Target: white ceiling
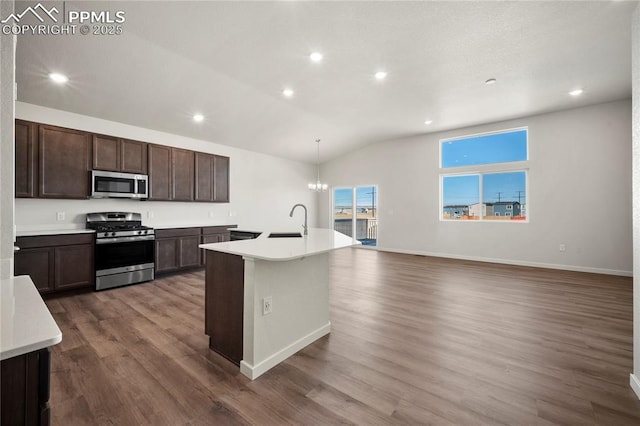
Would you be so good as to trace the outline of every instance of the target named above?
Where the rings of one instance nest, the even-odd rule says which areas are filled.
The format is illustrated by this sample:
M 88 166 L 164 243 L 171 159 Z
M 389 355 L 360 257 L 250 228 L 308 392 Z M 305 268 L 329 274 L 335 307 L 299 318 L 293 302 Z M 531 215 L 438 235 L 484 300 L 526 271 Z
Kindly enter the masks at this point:
M 638 2 L 301 2 L 92 2 L 74 6 L 88 10 L 124 10 L 127 18 L 120 36 L 19 36 L 17 54 L 18 97 L 21 101 L 304 161 L 315 162 L 315 138 L 321 138 L 322 162 L 376 141 L 483 123 L 631 97 L 631 58 L 630 15 Z M 70 80 L 64 87 L 53 84 L 46 76 L 53 70 L 67 74 Z M 325 54 L 321 64 L 311 63 L 307 55 L 316 50 Z M 385 81 L 375 81 L 372 74 L 382 68 L 389 73 Z M 288 85 L 296 91 L 294 97 L 286 100 L 280 92 Z M 566 93 L 580 86 L 586 91 L 577 99 Z M 207 118 L 198 125 L 190 119 L 198 111 Z M 496 78 L 498 83 L 489 87 L 483 83 L 487 78 Z M 426 119 L 434 120 L 431 126 L 424 125 Z

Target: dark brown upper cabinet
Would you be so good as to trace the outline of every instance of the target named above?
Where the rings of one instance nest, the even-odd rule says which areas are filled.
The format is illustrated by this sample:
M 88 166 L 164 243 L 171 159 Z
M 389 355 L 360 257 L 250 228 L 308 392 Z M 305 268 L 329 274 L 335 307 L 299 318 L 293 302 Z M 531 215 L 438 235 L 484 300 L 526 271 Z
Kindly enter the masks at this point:
M 120 172 L 143 174 L 147 174 L 147 144 L 143 142 L 133 141 L 109 136 L 97 135 L 93 135 L 93 169 Z
M 120 139 L 121 145 L 121 172 L 143 174 L 147 174 L 147 164 L 148 144 L 144 142 L 135 141 L 124 139 Z
M 205 153 L 195 152 L 195 200 L 209 202 L 229 202 L 229 158 Z
M 229 158 L 217 155 L 97 134 L 20 120 L 15 120 L 15 197 L 20 198 L 40 198 L 84 199 L 90 197 L 90 169 L 149 175 L 149 200 L 180 201 L 229 202 Z
M 214 155 L 198 152 L 197 152 L 195 154 L 195 200 L 198 201 L 212 202 L 214 199 Z
M 38 132 L 39 137 L 38 152 L 39 156 L 38 163 L 38 196 L 42 198 L 57 198 L 80 199 L 88 198 L 90 194 L 89 179 L 89 171 L 91 167 L 91 138 L 89 133 L 81 131 L 45 125 L 38 125 Z
M 121 147 L 120 140 L 117 138 L 109 136 L 97 135 L 94 134 L 92 138 L 93 158 L 93 169 L 119 172 L 121 169 Z
M 20 198 L 32 198 L 37 196 L 36 184 L 37 178 L 37 124 L 20 120 L 15 120 L 15 197 Z
M 149 200 L 171 200 L 171 148 L 159 145 L 149 144 L 148 149 L 148 168 L 150 185 Z
M 213 201 L 218 202 L 229 202 L 229 190 L 230 182 L 229 184 L 230 161 L 229 157 L 225 157 L 216 155 L 214 157 L 214 197 Z
M 172 174 L 172 195 L 171 199 L 178 201 L 194 201 L 194 160 L 195 154 L 193 151 L 177 148 L 171 148 L 172 168 L 171 166 Z

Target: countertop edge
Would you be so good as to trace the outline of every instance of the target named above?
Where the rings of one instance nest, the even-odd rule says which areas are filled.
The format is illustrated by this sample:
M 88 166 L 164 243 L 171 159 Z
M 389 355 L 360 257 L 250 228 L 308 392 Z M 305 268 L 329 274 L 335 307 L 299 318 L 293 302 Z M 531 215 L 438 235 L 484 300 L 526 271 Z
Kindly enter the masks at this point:
M 269 240 L 268 234 L 273 231 L 269 230 L 262 231 L 259 237 L 254 239 L 216 243 L 202 244 L 198 247 L 202 249 L 214 251 L 241 256 L 247 259 L 255 259 L 267 261 L 289 261 L 312 256 L 344 248 L 357 246 L 361 244 L 360 242 L 329 228 L 310 228 L 309 235 L 301 238 L 316 240 L 310 250 L 304 249 L 299 249 L 295 250 L 295 243 L 300 242 L 300 238 L 292 238 L 291 241 L 294 250 L 283 250 L 282 246 L 267 245 Z M 272 239 L 275 242 L 281 243 L 289 239 L 283 238 Z M 252 247 L 254 241 L 257 245 Z M 275 251 L 276 255 L 272 255 Z M 256 251 L 256 246 L 259 247 Z
M 26 275 L 11 277 L 0 282 L 2 294 L 1 300 L 3 333 L 0 340 L 0 360 L 5 360 L 43 349 L 57 344 L 62 341 L 62 333 L 59 327 L 30 277 Z M 15 335 L 20 338 L 11 337 Z
M 32 352 L 52 346 L 56 345 L 62 341 L 62 334 L 60 331 L 59 334 L 51 338 L 18 348 L 13 349 L 5 351 L 0 352 L 0 360 L 5 360 Z
M 259 255 L 249 254 L 245 252 L 219 248 L 221 247 L 213 247 L 218 243 L 212 243 L 208 244 L 203 244 L 199 245 L 199 248 L 212 251 L 216 251 L 241 256 L 247 259 L 252 259 L 268 261 L 287 261 L 305 258 L 333 251 L 351 247 L 358 246 L 360 243 L 356 243 L 339 247 L 334 247 L 315 251 L 308 253 L 286 257 L 268 257 Z

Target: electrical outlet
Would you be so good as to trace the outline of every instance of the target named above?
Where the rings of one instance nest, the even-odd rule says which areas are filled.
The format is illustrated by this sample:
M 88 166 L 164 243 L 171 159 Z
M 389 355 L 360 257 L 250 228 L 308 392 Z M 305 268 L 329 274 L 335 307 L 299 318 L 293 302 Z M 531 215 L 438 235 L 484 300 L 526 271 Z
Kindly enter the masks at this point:
M 215 212 L 213 211 L 209 211 L 209 218 L 214 218 L 215 216 Z
M 64 221 L 66 216 L 65 212 L 57 212 L 56 215 L 57 221 Z
M 559 244 L 559 250 L 560 252 L 564 252 L 566 251 L 566 247 L 564 243 L 560 243 L 562 244 Z
M 147 211 L 146 215 L 148 219 L 152 219 L 154 217 L 154 213 L 151 211 Z
M 237 216 L 237 213 L 234 211 L 229 211 L 229 217 L 233 217 Z
M 272 313 L 272 296 L 268 296 L 263 299 L 263 315 L 267 315 Z

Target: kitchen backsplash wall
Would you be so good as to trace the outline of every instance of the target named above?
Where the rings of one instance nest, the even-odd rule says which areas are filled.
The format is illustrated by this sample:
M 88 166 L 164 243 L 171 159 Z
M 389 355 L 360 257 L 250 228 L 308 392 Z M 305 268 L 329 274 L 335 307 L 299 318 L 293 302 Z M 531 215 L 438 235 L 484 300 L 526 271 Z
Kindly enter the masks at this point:
M 144 224 L 152 226 L 173 226 L 235 224 L 245 227 L 258 227 L 297 228 L 301 221 L 288 215 L 293 203 L 304 203 L 309 209 L 309 223 L 316 227 L 316 195 L 307 189 L 308 182 L 314 177 L 315 165 L 282 159 L 268 155 L 204 141 L 156 131 L 29 104 L 16 102 L 16 118 L 116 136 L 137 140 L 222 155 L 230 157 L 230 203 L 162 202 L 111 199 L 67 200 L 51 199 L 16 199 L 16 214 L 15 223 L 18 232 L 40 230 L 78 228 L 84 227 L 85 213 L 100 211 L 133 211 L 142 213 Z

